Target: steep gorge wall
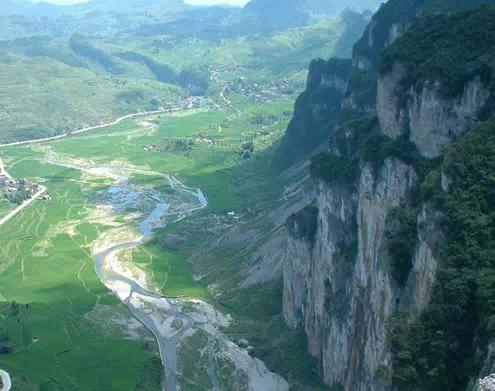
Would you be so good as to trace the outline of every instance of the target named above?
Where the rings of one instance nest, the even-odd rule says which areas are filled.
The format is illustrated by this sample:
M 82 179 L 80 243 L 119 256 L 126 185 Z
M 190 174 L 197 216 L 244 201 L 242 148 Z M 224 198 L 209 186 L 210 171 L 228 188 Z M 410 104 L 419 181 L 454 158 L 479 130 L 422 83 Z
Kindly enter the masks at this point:
M 402 4 L 411 14 L 390 20 L 388 25 L 380 25 L 374 17 L 362 41 L 357 45 L 344 96 L 341 101 L 341 111 L 349 110 L 361 113 L 376 113 L 377 125 L 369 131 L 372 136 L 360 136 L 352 126 L 340 125 L 330 131 L 331 145 L 329 154 L 346 160 L 359 162 L 359 174 L 352 183 L 344 184 L 331 178 L 317 178 L 315 185 L 316 200 L 314 208 L 319 211 L 314 217 L 315 232 L 311 238 L 300 234 L 298 213 L 288 223 L 284 275 L 284 316 L 289 327 L 303 327 L 308 337 L 308 348 L 319 360 L 325 382 L 330 385 L 340 385 L 346 390 L 392 390 L 391 375 L 393 367 L 393 358 L 388 344 L 389 322 L 396 314 L 403 312 L 414 318 L 420 315 L 431 301 L 446 239 L 441 228 L 443 216 L 437 205 L 418 196 L 418 190 L 428 181 L 426 167 L 435 165 L 435 159 L 443 157 L 445 151 L 481 119 L 481 113 L 492 100 L 491 89 L 479 75 L 473 74 L 455 94 L 446 94 L 442 79 L 425 77 L 410 83 L 412 76 L 409 66 L 397 61 L 385 72 L 378 69 L 379 53 L 411 27 L 425 1 L 391 1 L 387 4 Z M 405 212 L 413 221 L 410 259 L 401 263 L 394 258 L 391 249 L 391 218 L 398 209 Z M 489 348 L 481 373 L 486 377 L 493 367 L 494 348 Z M 441 181 L 443 192 L 449 192 L 450 179 L 442 172 Z M 375 88 L 360 85 L 355 79 L 375 81 Z M 388 146 L 381 149 L 371 143 L 365 146 L 367 137 Z M 414 149 L 414 159 L 403 150 L 405 146 Z M 369 154 L 386 154 L 377 157 L 375 162 L 369 162 Z M 369 99 L 370 92 L 376 94 L 376 99 Z
M 341 384 L 348 390 L 384 390 L 388 388 L 378 376 L 379 368 L 390 366 L 390 354 L 386 345 L 388 319 L 401 306 L 413 312 L 418 312 L 428 303 L 435 275 L 434 243 L 430 242 L 430 234 L 436 218 L 435 211 L 425 207 L 417 220 L 418 240 L 410 276 L 405 288 L 400 289 L 390 273 L 390 258 L 387 251 L 387 217 L 392 209 L 408 204 L 409 191 L 416 184 L 417 178 L 413 168 L 396 159 L 387 159 L 378 173 L 369 163 L 364 165 L 355 188 L 347 188 L 322 182 L 318 183 L 317 197 L 318 213 L 315 223 L 317 227 L 313 243 L 289 230 L 284 277 L 284 313 L 288 324 L 292 327 L 302 326 L 307 331 L 309 351 L 319 359 L 326 384 Z
M 350 59 L 338 59 L 334 58 L 327 61 L 321 60 L 314 60 L 310 65 L 305 91 L 299 96 L 295 104 L 293 117 L 289 125 L 285 136 L 280 147 L 277 159 L 282 166 L 290 165 L 294 156 L 303 156 L 311 151 L 325 139 L 337 121 L 340 112 L 342 100 L 347 89 L 349 73 L 352 65 Z

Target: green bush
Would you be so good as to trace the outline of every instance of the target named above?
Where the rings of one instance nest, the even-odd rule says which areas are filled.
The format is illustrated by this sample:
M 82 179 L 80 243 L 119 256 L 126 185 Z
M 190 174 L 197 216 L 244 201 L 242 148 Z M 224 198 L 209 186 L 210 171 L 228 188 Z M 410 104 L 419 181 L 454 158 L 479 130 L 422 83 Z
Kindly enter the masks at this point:
M 385 385 L 390 385 L 392 381 L 392 373 L 390 368 L 386 365 L 383 365 L 383 364 L 378 366 L 375 372 L 375 378 Z
M 319 179 L 329 184 L 342 185 L 353 185 L 359 175 L 359 161 L 355 159 L 350 159 L 343 157 L 336 156 L 328 152 L 324 152 L 314 156 L 311 160 L 311 164 L 310 171 L 312 178 Z

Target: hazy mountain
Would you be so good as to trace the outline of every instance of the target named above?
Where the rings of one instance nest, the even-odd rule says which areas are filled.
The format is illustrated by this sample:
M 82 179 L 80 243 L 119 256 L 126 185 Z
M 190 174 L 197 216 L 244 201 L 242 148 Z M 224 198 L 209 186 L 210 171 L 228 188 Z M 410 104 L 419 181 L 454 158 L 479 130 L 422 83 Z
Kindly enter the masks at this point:
M 114 0 L 95 0 L 79 4 L 66 6 L 47 3 L 46 2 L 34 3 L 24 0 L 0 0 L 0 16 L 15 15 L 42 17 L 57 17 L 63 15 L 79 15 L 92 12 L 115 12 L 119 13 L 134 12 L 153 11 L 151 10 L 161 11 L 179 8 L 185 8 L 187 7 L 182 0 L 126 0 L 122 1 Z
M 337 15 L 341 13 L 346 9 L 352 9 L 360 11 L 368 9 L 374 10 L 381 4 L 381 0 L 357 0 L 339 1 L 317 0 L 251 0 L 244 8 L 242 12 L 243 22 L 245 24 L 257 25 L 261 30 L 270 30 L 304 25 L 309 23 L 313 20 L 323 16 L 333 15 Z

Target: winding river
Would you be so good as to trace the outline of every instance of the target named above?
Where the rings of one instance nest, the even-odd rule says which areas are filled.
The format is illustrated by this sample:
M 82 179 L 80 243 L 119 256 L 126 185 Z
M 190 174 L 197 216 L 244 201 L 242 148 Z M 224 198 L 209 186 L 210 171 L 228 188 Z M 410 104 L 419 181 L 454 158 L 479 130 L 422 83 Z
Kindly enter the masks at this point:
M 152 237 L 156 228 L 164 226 L 167 222 L 180 220 L 208 206 L 207 199 L 201 190 L 186 186 L 173 176 L 130 167 L 89 167 L 66 161 L 50 150 L 47 159 L 50 164 L 78 170 L 90 176 L 110 178 L 114 183 L 96 199 L 95 207 L 106 211 L 108 220 L 119 216 L 127 218 L 130 223 L 125 225 L 112 225 L 91 245 L 95 263 L 95 270 L 103 284 L 110 289 L 140 322 L 152 332 L 157 342 L 164 371 L 164 391 L 177 391 L 178 349 L 183 341 L 195 333 L 200 332 L 207 337 L 208 342 L 202 349 L 207 358 L 206 372 L 211 384 L 211 390 L 219 391 L 221 382 L 217 375 L 216 361 L 220 358 L 233 367 L 232 376 L 243 373 L 248 390 L 264 390 L 283 391 L 288 390 L 288 384 L 283 378 L 269 371 L 261 361 L 250 356 L 247 351 L 239 347 L 221 332 L 221 328 L 229 326 L 229 317 L 215 310 L 213 306 L 201 300 L 181 298 L 173 298 L 161 296 L 139 269 L 133 270 L 131 265 L 124 261 L 124 253 L 137 248 Z M 137 186 L 129 179 L 136 174 L 162 177 L 171 190 L 166 193 L 167 200 L 162 199 L 163 195 L 153 190 Z M 128 216 L 128 207 L 142 212 L 138 218 Z
M 143 170 L 111 167 L 84 167 L 73 164 L 62 162 L 57 154 L 50 149 L 47 160 L 50 164 L 80 171 L 90 175 L 110 178 L 116 182 L 107 190 L 107 195 L 99 205 L 109 207 L 116 215 L 125 211 L 127 207 L 151 202 L 155 206 L 139 224 L 137 228 L 138 236 L 130 236 L 128 240 L 118 240 L 114 243 L 107 243 L 102 247 L 94 243 L 93 248 L 93 255 L 95 259 L 95 269 L 101 281 L 119 297 L 137 319 L 151 331 L 156 338 L 165 373 L 165 381 L 164 390 L 169 391 L 176 391 L 176 381 L 177 365 L 176 350 L 177 342 L 184 333 L 193 326 L 194 320 L 190 317 L 181 313 L 177 304 L 179 300 L 160 296 L 156 293 L 150 292 L 146 286 L 142 286 L 129 275 L 122 273 L 120 268 L 115 263 L 122 251 L 135 249 L 153 236 L 153 232 L 161 223 L 163 218 L 170 210 L 170 204 L 163 201 L 153 192 L 139 191 L 130 185 L 128 174 L 139 174 L 160 175 L 167 181 L 172 189 L 197 199 L 196 204 L 187 209 L 176 211 L 176 220 L 183 218 L 194 211 L 207 207 L 207 199 L 199 189 L 193 189 L 186 186 L 173 176 L 160 174 Z M 177 327 L 167 327 L 172 321 Z

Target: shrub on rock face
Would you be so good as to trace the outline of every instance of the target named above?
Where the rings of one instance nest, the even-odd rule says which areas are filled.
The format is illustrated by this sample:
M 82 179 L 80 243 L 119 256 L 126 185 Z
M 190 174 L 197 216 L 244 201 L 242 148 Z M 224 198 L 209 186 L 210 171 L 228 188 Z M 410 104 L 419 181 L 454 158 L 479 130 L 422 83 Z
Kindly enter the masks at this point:
M 354 183 L 359 173 L 359 164 L 358 160 L 351 159 L 334 155 L 327 152 L 325 153 L 320 153 L 312 158 L 311 163 L 310 171 L 313 178 L 322 180 L 328 184 L 345 185 L 350 185 Z
M 392 330 L 391 348 L 393 359 L 393 382 L 402 389 L 458 390 L 465 389 L 470 377 L 480 372 L 477 357 L 485 357 L 488 344 L 495 336 L 494 316 L 495 310 L 495 193 L 494 189 L 495 165 L 495 118 L 475 127 L 461 140 L 452 146 L 446 155 L 442 169 L 451 181 L 448 192 L 436 194 L 437 202 L 443 215 L 442 231 L 445 236 L 445 249 L 439 267 L 431 301 L 417 321 L 398 320 Z
M 394 63 L 398 61 L 407 67 L 410 75 L 404 83 L 404 89 L 413 86 L 420 87 L 422 83 L 428 80 L 441 82 L 441 92 L 448 97 L 455 97 L 461 95 L 466 83 L 477 77 L 486 85 L 493 83 L 495 43 L 495 9 L 487 7 L 450 16 L 446 15 L 437 15 L 426 18 L 407 34 L 400 38 L 384 52 L 380 66 L 381 73 L 385 73 L 391 70 Z

